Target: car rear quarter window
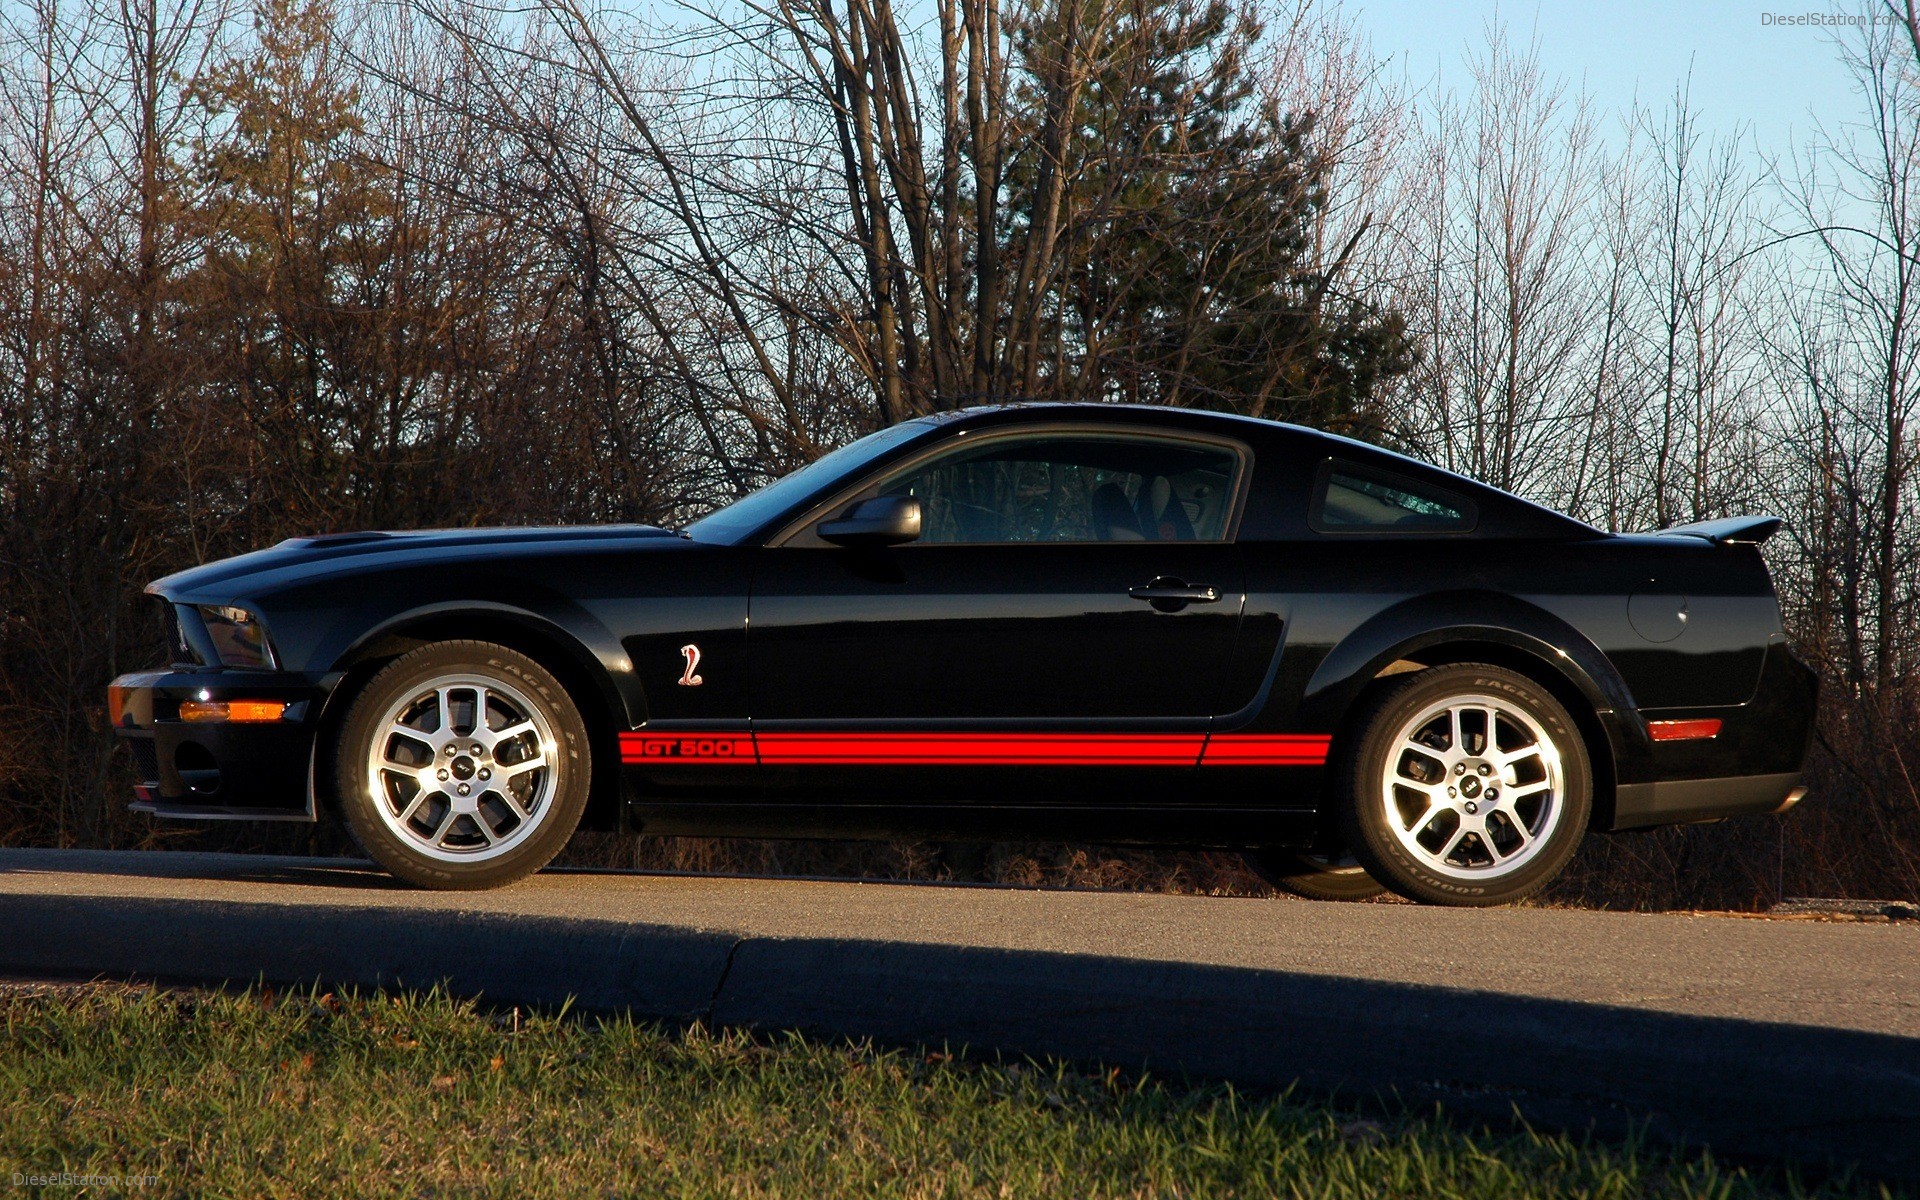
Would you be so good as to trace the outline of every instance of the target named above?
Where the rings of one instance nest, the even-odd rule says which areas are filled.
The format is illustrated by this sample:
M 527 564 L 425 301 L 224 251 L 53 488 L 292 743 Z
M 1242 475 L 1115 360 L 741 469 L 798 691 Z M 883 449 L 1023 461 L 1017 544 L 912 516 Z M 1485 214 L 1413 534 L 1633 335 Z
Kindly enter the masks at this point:
M 1324 468 L 1312 504 L 1309 523 L 1317 531 L 1329 533 L 1457 533 L 1471 531 L 1477 520 L 1472 502 L 1449 491 L 1385 470 L 1334 460 Z

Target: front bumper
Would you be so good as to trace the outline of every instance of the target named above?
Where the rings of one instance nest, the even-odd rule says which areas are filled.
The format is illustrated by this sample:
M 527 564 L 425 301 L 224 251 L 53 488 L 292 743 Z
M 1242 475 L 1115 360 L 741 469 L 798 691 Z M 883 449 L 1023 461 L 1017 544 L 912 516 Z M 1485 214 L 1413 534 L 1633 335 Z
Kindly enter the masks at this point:
M 122 675 L 109 685 L 109 713 L 116 734 L 131 748 L 136 770 L 134 810 L 181 818 L 312 821 L 317 817 L 313 786 L 314 754 L 319 718 L 334 680 L 295 673 L 197 669 L 175 669 Z M 187 721 L 180 719 L 181 702 L 236 701 L 278 701 L 287 705 L 281 719 L 267 722 Z

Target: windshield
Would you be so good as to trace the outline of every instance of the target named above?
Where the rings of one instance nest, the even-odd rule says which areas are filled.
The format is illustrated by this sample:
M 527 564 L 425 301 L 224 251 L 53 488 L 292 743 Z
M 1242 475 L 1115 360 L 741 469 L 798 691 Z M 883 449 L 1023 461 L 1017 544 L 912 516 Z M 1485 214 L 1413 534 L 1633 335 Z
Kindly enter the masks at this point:
M 913 420 L 876 432 L 832 451 L 812 463 L 689 525 L 686 531 L 694 540 L 733 545 L 799 506 L 841 478 L 857 473 L 895 448 L 928 431 L 932 424 L 924 420 Z

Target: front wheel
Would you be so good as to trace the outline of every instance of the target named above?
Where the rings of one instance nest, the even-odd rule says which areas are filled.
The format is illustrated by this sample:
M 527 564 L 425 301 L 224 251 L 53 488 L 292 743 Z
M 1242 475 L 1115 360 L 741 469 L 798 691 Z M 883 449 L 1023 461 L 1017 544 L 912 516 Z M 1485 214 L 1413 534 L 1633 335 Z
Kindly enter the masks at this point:
M 479 889 L 507 884 L 540 869 L 563 848 L 585 811 L 591 761 L 584 722 L 569 696 L 537 662 L 507 647 L 472 640 L 430 644 L 396 659 L 368 681 L 349 709 L 338 740 L 335 766 L 343 815 L 355 839 L 378 863 L 409 883 L 437 889 Z
M 1358 738 L 1341 757 L 1336 783 L 1345 840 L 1370 875 L 1400 894 L 1421 902 L 1461 906 L 1486 906 L 1517 901 L 1541 889 L 1563 870 L 1584 835 L 1592 803 L 1592 773 L 1584 743 L 1568 711 L 1546 690 L 1519 673 L 1486 664 L 1458 664 L 1421 671 L 1383 688 L 1357 717 Z

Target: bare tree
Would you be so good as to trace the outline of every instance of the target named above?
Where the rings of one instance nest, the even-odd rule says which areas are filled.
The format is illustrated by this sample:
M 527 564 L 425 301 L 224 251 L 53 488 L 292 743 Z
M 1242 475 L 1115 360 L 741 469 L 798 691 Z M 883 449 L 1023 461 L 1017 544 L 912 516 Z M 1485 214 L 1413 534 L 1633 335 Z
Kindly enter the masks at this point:
M 1542 74 L 1536 45 L 1514 48 L 1501 27 L 1489 27 L 1486 47 L 1468 61 L 1474 90 L 1466 99 L 1444 92 L 1428 99 L 1424 134 L 1402 195 L 1403 305 L 1413 318 L 1424 356 L 1400 387 L 1399 436 L 1444 464 L 1510 490 L 1549 494 L 1565 478 L 1566 423 L 1583 396 L 1582 362 L 1596 306 L 1586 247 L 1598 156 L 1588 104 Z
M 1915 406 L 1920 403 L 1920 341 L 1914 324 L 1920 307 L 1920 97 L 1908 25 L 1866 25 L 1842 49 L 1867 108 L 1863 124 L 1825 132 L 1825 150 L 1799 160 L 1787 185 L 1797 227 L 1810 232 L 1792 244 L 1802 253 L 1788 339 L 1780 350 L 1798 428 L 1822 431 L 1806 445 L 1813 476 L 1807 483 L 1842 523 L 1832 544 L 1810 548 L 1818 558 L 1835 558 L 1839 574 L 1843 673 L 1849 682 L 1890 698 L 1911 685 L 1916 667 L 1914 627 L 1920 531 L 1915 524 Z

